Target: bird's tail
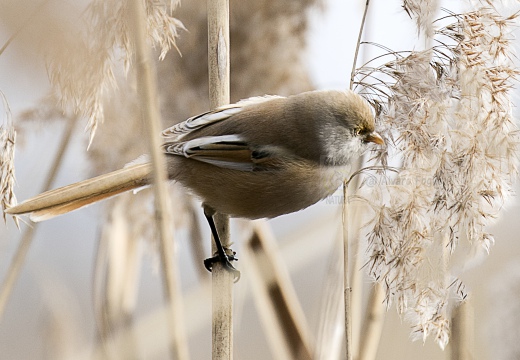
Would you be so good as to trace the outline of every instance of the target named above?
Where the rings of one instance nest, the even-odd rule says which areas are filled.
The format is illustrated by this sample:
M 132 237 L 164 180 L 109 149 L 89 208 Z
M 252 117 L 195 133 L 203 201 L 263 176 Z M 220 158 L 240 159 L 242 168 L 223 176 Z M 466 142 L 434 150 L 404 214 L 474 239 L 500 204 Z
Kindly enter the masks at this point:
M 29 214 L 32 221 L 36 222 L 43 221 L 61 215 L 115 195 L 150 184 L 151 172 L 151 163 L 144 163 L 142 164 L 132 165 L 113 172 L 79 182 L 43 193 L 5 210 L 6 213 L 12 215 L 20 215 Z

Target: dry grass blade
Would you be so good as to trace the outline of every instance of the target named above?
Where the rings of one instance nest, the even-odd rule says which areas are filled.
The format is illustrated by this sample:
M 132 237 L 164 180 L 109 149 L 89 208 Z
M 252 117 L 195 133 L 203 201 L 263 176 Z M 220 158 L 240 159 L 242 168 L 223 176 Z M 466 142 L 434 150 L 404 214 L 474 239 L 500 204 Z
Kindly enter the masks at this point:
M 273 359 L 313 359 L 313 348 L 310 342 L 310 337 L 304 314 L 299 303 L 287 269 L 283 267 L 283 262 L 268 224 L 264 221 L 256 221 L 253 226 L 253 232 L 244 250 L 254 297 L 265 332 L 271 348 Z

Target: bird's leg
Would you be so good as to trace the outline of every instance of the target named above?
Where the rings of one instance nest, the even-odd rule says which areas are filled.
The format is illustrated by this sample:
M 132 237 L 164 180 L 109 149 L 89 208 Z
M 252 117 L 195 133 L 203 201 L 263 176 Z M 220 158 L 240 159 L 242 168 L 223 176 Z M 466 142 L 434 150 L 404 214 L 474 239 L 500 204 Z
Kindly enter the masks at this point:
M 240 276 L 240 272 L 231 264 L 231 261 L 239 260 L 234 256 L 236 252 L 232 252 L 232 255 L 228 255 L 225 250 L 220 240 L 213 217 L 213 213 L 205 207 L 204 212 L 206 218 L 209 224 L 217 250 L 215 255 L 212 257 L 204 260 L 204 264 L 207 270 L 211 272 L 214 263 L 220 262 L 226 270 L 232 272 L 235 278 L 235 282 L 239 280 Z

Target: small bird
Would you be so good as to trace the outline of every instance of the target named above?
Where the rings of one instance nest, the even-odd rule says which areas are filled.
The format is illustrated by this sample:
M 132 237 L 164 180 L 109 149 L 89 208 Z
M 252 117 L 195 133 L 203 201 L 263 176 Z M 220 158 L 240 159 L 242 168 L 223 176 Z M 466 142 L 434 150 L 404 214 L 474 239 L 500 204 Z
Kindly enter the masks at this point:
M 213 220 L 215 212 L 248 219 L 271 218 L 301 210 L 332 194 L 341 184 L 352 160 L 360 156 L 368 143 L 385 144 L 382 138 L 375 130 L 375 121 L 369 104 L 360 96 L 351 91 L 324 90 L 307 92 L 287 97 L 267 96 L 249 98 L 190 118 L 163 131 L 164 143 L 169 179 L 180 183 L 201 199 L 217 246 L 217 256 L 204 262 L 210 271 L 213 261 L 221 261 L 229 270 L 236 271 L 228 260 L 235 260 L 233 256 L 228 256 L 220 243 Z M 149 185 L 152 180 L 152 168 L 149 162 L 129 165 L 116 171 L 43 193 L 6 210 L 11 215 L 30 214 L 31 221 L 39 221 L 49 219 L 123 192 Z

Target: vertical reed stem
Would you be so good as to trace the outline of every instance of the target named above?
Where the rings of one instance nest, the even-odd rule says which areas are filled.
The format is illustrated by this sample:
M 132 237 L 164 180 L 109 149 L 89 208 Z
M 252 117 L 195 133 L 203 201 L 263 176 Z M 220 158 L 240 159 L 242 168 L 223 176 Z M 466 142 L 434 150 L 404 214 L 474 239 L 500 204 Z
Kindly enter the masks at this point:
M 345 318 L 346 360 L 351 360 L 354 356 L 354 348 L 358 349 L 352 342 L 352 305 L 351 301 L 352 295 L 352 291 L 349 266 L 349 227 L 352 226 L 352 222 L 349 223 L 348 200 L 348 182 L 345 181 L 343 185 L 343 235 L 344 257 L 344 296 Z M 366 0 L 365 6 L 359 30 L 350 77 L 350 82 L 349 87 L 351 91 L 353 88 L 355 74 L 361 41 L 366 20 L 369 7 L 370 0 Z M 357 168 L 352 168 L 355 171 L 361 168 L 363 161 L 361 157 L 357 164 Z M 357 190 L 358 183 L 357 176 L 354 185 Z
M 345 327 L 346 351 L 346 360 L 352 360 L 352 324 L 351 301 L 351 292 L 349 270 L 349 250 L 348 221 L 349 212 L 348 211 L 348 184 L 346 181 L 343 186 L 344 205 L 343 208 L 343 248 L 344 270 L 344 293 Z
M 211 109 L 230 103 L 230 66 L 229 43 L 229 0 L 207 0 L 208 24 L 208 60 L 209 82 L 209 95 Z M 218 263 L 214 263 L 212 273 L 212 303 L 212 360 L 229 360 L 233 358 L 233 320 L 232 316 L 233 302 L 232 292 L 233 280 L 233 275 Z M 215 221 L 222 245 L 226 248 L 230 248 L 229 223 L 228 217 L 222 214 L 215 214 Z M 212 242 L 212 252 L 216 251 L 213 240 Z
M 143 0 L 133 0 L 129 2 L 131 20 L 135 44 L 135 56 L 138 93 L 142 117 L 147 126 L 149 149 L 152 162 L 156 225 L 160 236 L 161 259 L 164 293 L 169 309 L 168 323 L 172 334 L 171 352 L 174 358 L 180 360 L 189 359 L 189 354 L 184 325 L 182 298 L 179 273 L 172 260 L 174 256 L 171 203 L 167 185 L 168 178 L 165 157 L 161 150 L 161 141 L 159 136 L 161 128 L 161 123 L 157 92 L 157 83 L 154 65 L 151 59 L 150 50 L 146 40 L 146 33 L 147 29 L 145 8 Z

